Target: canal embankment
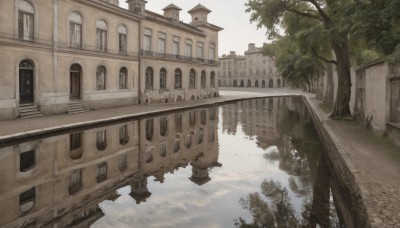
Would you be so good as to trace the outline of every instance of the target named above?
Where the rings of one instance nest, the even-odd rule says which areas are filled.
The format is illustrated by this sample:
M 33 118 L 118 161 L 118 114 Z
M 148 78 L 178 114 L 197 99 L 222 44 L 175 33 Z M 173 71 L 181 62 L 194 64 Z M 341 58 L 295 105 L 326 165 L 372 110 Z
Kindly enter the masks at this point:
M 245 91 L 237 91 L 221 90 L 220 97 L 201 100 L 164 104 L 155 104 L 139 106 L 127 106 L 109 109 L 95 110 L 90 112 L 71 115 L 46 116 L 29 119 L 20 119 L 4 121 L 0 121 L 0 147 L 29 138 L 40 137 L 52 134 L 61 134 L 78 129 L 110 124 L 121 121 L 148 116 L 194 108 L 205 107 L 252 98 L 260 98 L 265 97 L 302 95 L 309 108 L 321 138 L 326 145 L 326 149 L 338 182 L 336 190 L 342 193 L 342 199 L 337 200 L 344 203 L 340 207 L 345 209 L 344 219 L 352 220 L 354 227 L 400 227 L 400 187 L 400 179 L 398 175 L 400 168 L 400 148 L 385 140 L 353 121 L 336 121 L 328 119 L 328 114 L 323 111 L 314 95 L 304 93 L 301 91 L 281 89 L 267 89 L 269 90 Z

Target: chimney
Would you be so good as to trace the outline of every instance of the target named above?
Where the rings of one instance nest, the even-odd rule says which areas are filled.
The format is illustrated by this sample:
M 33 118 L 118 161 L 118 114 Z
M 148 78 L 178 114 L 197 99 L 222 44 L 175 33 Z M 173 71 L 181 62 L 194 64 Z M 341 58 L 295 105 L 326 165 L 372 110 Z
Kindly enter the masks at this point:
M 126 0 L 126 4 L 127 2 L 129 6 L 129 10 L 132 12 L 144 15 L 145 13 L 145 6 L 147 2 L 148 1 L 142 0 Z
M 252 50 L 255 49 L 255 43 L 249 43 L 248 46 L 248 50 Z
M 179 21 L 179 11 L 183 10 L 177 6 L 173 4 L 171 4 L 169 5 L 163 9 L 164 13 L 164 15 L 166 18 L 170 18 L 174 20 Z

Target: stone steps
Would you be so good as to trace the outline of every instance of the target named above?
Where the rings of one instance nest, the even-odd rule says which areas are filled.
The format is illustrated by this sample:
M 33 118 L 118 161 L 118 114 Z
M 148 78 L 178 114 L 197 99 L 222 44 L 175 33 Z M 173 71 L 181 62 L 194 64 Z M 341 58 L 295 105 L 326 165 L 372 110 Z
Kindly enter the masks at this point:
M 91 111 L 89 109 L 85 108 L 81 102 L 72 102 L 68 104 L 68 107 L 67 114 L 74 114 L 87 112 Z
M 22 119 L 36 117 L 43 116 L 43 115 L 40 111 L 39 107 L 35 105 L 31 104 L 21 104 L 19 107 L 19 117 Z

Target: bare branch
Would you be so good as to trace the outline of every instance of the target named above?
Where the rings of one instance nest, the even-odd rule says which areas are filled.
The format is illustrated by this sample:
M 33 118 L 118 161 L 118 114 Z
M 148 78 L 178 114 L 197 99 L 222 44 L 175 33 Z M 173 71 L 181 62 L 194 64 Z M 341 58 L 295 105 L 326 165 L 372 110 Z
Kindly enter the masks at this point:
M 323 57 L 319 56 L 317 52 L 316 52 L 314 48 L 312 48 L 312 53 L 313 51 L 314 56 L 323 61 L 327 63 L 329 63 L 337 65 L 337 61 L 333 60 L 329 60 Z
M 308 13 L 302 12 L 298 10 L 290 8 L 286 8 L 287 11 L 300 15 L 306 17 L 317 20 L 321 22 L 324 22 L 322 18 L 317 15 L 312 14 Z
M 309 2 L 315 6 L 318 12 L 327 24 L 328 25 L 332 24 L 332 20 L 331 19 L 324 11 L 320 6 L 315 0 L 308 0 L 308 2 Z

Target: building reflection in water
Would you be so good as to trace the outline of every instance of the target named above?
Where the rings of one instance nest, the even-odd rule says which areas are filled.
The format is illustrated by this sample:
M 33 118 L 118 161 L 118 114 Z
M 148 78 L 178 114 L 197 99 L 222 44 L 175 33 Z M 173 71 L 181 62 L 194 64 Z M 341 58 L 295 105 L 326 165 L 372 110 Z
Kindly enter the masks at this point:
M 200 185 L 204 184 L 211 179 L 208 173 L 210 168 L 222 165 L 218 162 L 217 107 L 194 110 L 132 121 L 53 137 L 40 139 L 0 149 L 0 215 L 0 226 L 21 227 L 33 226 L 62 227 L 72 226 L 85 227 L 89 226 L 104 215 L 98 204 L 105 200 L 116 200 L 119 196 L 115 190 L 125 186 L 131 186 L 130 196 L 138 203 L 144 202 L 152 195 L 147 186 L 147 177 L 154 176 L 158 182 L 164 182 L 164 175 L 177 170 L 181 167 L 192 166 L 193 174 L 188 180 Z
M 120 196 L 116 191 L 126 186 L 130 186 L 129 196 L 138 204 L 144 203 L 152 194 L 148 184 L 148 177 L 154 177 L 154 181 L 161 183 L 165 181 L 165 175 L 190 165 L 192 173 L 188 180 L 200 186 L 210 183 L 210 169 L 223 166 L 219 161 L 219 144 L 218 127 L 219 113 L 222 118 L 221 125 L 221 133 L 235 136 L 239 130 L 256 143 L 257 147 L 267 151 L 263 157 L 266 161 L 278 163 L 278 167 L 289 176 L 288 186 L 278 180 L 266 179 L 261 183 L 261 189 L 240 199 L 240 205 L 251 213 L 252 221 L 238 217 L 235 221 L 235 226 L 242 227 L 249 225 L 269 227 L 292 227 L 301 226 L 314 227 L 318 224 L 322 227 L 340 227 L 342 223 L 340 213 L 336 214 L 334 184 L 322 154 L 322 147 L 316 135 L 306 108 L 297 98 L 268 98 L 262 99 L 248 100 L 216 107 L 198 109 L 147 118 L 46 138 L 39 139 L 0 149 L 0 215 L 0 226 L 21 227 L 66 227 L 71 226 L 88 227 L 105 215 L 99 205 L 104 200 L 116 201 Z M 290 194 L 294 194 L 301 202 L 299 211 L 293 203 Z

